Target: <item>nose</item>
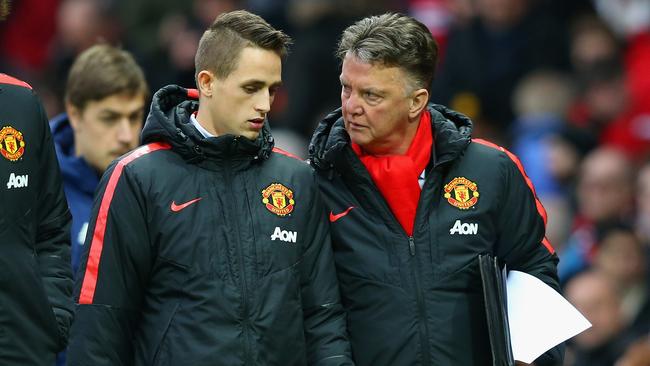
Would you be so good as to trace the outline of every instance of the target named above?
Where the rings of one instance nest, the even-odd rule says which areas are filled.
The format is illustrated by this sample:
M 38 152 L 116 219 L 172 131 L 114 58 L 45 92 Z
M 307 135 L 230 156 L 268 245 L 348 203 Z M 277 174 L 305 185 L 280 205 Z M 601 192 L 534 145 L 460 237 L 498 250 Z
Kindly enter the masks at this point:
M 268 89 L 266 89 L 262 92 L 257 94 L 259 95 L 258 96 L 255 101 L 255 110 L 263 114 L 265 114 L 269 112 L 270 111 L 270 107 L 273 99 Z
M 118 126 L 117 137 L 118 142 L 125 144 L 129 144 L 133 141 L 136 132 L 134 131 L 128 118 L 125 117 L 121 119 Z
M 349 113 L 353 115 L 358 115 L 362 114 L 362 107 L 358 97 L 353 93 L 347 95 L 342 95 L 342 105 L 344 112 Z

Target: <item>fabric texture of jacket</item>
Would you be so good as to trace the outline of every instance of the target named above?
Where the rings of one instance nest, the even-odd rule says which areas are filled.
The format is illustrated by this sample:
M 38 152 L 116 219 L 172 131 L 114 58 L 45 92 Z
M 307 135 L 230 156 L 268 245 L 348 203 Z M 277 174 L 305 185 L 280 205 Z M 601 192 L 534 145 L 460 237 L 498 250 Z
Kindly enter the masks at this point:
M 50 126 L 53 136 L 58 160 L 63 178 L 64 190 L 72 217 L 71 238 L 71 259 L 73 274 L 76 274 L 79 266 L 95 191 L 99 183 L 99 176 L 95 170 L 89 166 L 83 158 L 75 155 L 75 144 L 73 130 L 70 124 L 67 114 L 61 114 L 50 120 Z
M 78 304 L 67 357 L 71 365 L 352 365 L 345 327 L 345 316 L 340 303 L 327 223 L 318 188 L 308 165 L 273 147 L 273 139 L 266 126 L 255 141 L 231 135 L 203 138 L 190 123 L 190 116 L 199 106 L 190 96 L 196 93 L 177 86 L 167 86 L 156 93 L 142 135 L 143 145 L 112 164 L 102 178 L 91 217 L 88 237 L 75 292 Z
M 425 172 L 425 180 L 417 210 L 413 235 L 408 236 L 396 220 L 365 168 L 353 151 L 339 109 L 331 113 L 319 125 L 310 143 L 310 155 L 330 218 L 332 240 L 343 305 L 347 312 L 348 330 L 354 359 L 357 365 L 367 366 L 396 365 L 488 365 L 492 362 L 477 254 L 488 253 L 495 255 L 511 269 L 528 272 L 558 290 L 556 269 L 557 257 L 545 237 L 545 214 L 515 157 L 503 149 L 483 141 L 471 140 L 471 120 L 438 104 L 427 107 L 432 117 L 434 140 L 431 160 Z M 563 346 L 557 346 L 538 359 L 537 365 L 552 364 L 562 359 Z
M 0 171 L 2 182 L 0 188 L 0 290 L 0 365 L 53 365 L 57 351 L 64 349 L 73 312 L 72 288 L 73 284 L 70 263 L 69 231 L 71 219 L 63 192 L 62 183 L 51 134 L 43 107 L 29 84 L 0 73 Z

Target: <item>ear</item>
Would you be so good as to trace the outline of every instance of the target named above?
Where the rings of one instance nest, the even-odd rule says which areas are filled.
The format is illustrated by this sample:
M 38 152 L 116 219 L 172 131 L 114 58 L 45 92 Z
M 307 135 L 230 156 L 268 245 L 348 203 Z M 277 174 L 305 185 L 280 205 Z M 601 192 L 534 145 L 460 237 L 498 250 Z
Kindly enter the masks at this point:
M 80 126 L 81 124 L 83 111 L 77 107 L 66 101 L 65 104 L 66 113 L 68 116 L 68 118 L 73 129 L 73 130 L 77 130 Z
M 213 95 L 214 83 L 216 79 L 215 75 L 211 72 L 207 70 L 201 70 L 197 75 L 197 86 L 202 96 L 210 97 Z
M 413 119 L 417 118 L 426 107 L 429 99 L 429 93 L 426 89 L 418 89 L 412 92 L 410 101 L 409 114 L 409 118 Z

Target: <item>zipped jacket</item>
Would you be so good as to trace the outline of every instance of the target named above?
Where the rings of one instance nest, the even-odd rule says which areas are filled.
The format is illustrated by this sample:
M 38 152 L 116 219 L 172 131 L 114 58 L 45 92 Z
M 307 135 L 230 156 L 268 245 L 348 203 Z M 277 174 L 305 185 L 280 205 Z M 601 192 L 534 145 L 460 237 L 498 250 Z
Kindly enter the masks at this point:
M 101 180 L 94 206 L 76 289 L 78 305 L 68 353 L 68 365 L 352 365 L 345 329 L 345 317 L 340 304 L 327 223 L 319 193 L 308 165 L 273 146 L 273 139 L 266 127 L 255 141 L 231 135 L 205 138 L 190 124 L 190 115 L 197 110 L 196 92 L 169 85 L 156 93 L 142 134 L 143 146 L 119 159 L 111 165 Z
M 4 74 L 0 74 L 0 321 L 0 365 L 53 365 L 56 353 L 65 347 L 73 312 L 72 288 L 73 284 L 70 263 L 70 226 L 71 218 L 63 191 L 61 176 L 45 111 L 36 95 L 28 84 Z
M 556 271 L 557 257 L 545 237 L 546 215 L 516 157 L 502 148 L 484 141 L 471 140 L 472 123 L 467 117 L 439 105 L 430 104 L 427 109 L 432 118 L 433 144 L 430 162 L 426 170 L 412 236 L 407 235 L 396 219 L 364 166 L 352 149 L 339 109 L 330 114 L 319 124 L 310 144 L 310 158 L 329 213 L 332 240 L 343 305 L 347 313 L 348 327 L 354 360 L 357 365 L 369 366 L 394 365 L 490 365 L 492 361 L 478 261 L 478 254 L 493 254 L 510 269 L 522 271 L 537 277 L 557 290 L 558 286 Z M 537 365 L 552 364 L 562 359 L 562 345 L 538 358 Z

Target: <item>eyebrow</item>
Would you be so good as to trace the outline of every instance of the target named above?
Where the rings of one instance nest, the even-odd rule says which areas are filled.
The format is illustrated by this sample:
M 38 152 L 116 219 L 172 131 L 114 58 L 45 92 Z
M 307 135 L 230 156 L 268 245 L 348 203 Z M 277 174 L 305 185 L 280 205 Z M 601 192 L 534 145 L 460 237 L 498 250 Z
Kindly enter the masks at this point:
M 263 87 L 268 84 L 267 83 L 263 81 L 259 80 L 247 80 L 241 83 L 242 86 L 246 85 L 251 86 L 259 87 Z M 279 87 L 282 85 L 282 81 L 278 81 L 269 85 L 269 87 Z

